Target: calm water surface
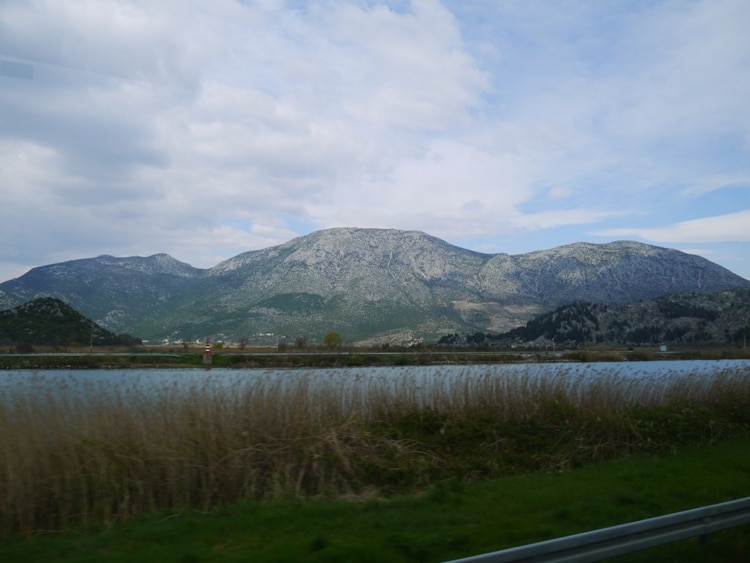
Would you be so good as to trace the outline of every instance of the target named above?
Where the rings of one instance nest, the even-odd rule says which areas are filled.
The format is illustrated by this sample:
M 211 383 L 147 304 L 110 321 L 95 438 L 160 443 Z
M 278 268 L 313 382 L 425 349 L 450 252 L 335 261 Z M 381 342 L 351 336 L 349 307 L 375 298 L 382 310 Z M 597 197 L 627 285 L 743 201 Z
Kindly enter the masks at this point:
M 509 381 L 565 381 L 578 386 L 625 378 L 632 380 L 633 385 L 656 386 L 665 381 L 673 382 L 681 378 L 709 382 L 716 377 L 750 377 L 750 360 L 697 360 L 683 361 L 518 364 L 372 367 L 317 369 L 235 369 L 213 368 L 82 370 L 10 370 L 0 372 L 0 397 L 14 396 L 25 391 L 56 393 L 66 390 L 74 392 L 104 393 L 108 392 L 146 394 L 161 392 L 232 392 L 249 385 L 279 388 L 289 385 L 323 386 L 342 391 L 358 388 L 359 392 L 371 388 L 396 390 L 402 388 L 450 391 L 452 386 L 473 381 L 498 378 Z

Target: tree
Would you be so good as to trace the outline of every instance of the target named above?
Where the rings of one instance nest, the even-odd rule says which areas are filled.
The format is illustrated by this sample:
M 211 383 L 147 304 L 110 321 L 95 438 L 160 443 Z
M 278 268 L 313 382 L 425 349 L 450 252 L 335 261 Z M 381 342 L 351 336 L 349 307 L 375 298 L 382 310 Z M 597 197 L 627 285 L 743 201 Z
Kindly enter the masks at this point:
M 342 344 L 342 339 L 339 333 L 335 332 L 331 332 L 326 334 L 324 338 L 324 342 L 327 347 L 332 348 L 338 347 Z

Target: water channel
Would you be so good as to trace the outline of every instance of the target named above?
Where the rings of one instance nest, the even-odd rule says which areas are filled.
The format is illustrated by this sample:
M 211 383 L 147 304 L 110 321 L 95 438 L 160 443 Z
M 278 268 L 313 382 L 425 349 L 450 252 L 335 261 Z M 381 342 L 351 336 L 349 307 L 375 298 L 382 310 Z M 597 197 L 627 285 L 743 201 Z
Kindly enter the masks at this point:
M 268 369 L 182 368 L 172 369 L 50 370 L 9 370 L 0 372 L 0 401 L 24 395 L 47 394 L 101 395 L 111 393 L 121 396 L 136 395 L 140 398 L 167 394 L 178 396 L 182 393 L 238 393 L 250 388 L 283 390 L 303 387 L 332 394 L 361 397 L 371 391 L 385 396 L 419 395 L 427 405 L 435 394 L 450 395 L 475 384 L 488 383 L 516 386 L 561 385 L 582 394 L 593 385 L 603 389 L 615 382 L 622 386 L 625 381 L 630 393 L 653 395 L 666 386 L 684 382 L 697 389 L 720 378 L 750 380 L 750 360 L 683 360 L 677 361 L 465 365 L 377 367 Z

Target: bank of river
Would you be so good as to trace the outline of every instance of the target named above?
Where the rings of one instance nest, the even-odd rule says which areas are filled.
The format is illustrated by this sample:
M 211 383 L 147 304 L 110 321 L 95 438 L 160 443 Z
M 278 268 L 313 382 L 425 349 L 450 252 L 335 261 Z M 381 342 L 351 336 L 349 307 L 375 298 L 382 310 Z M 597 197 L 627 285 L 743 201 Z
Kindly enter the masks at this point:
M 672 350 L 664 352 L 654 348 L 619 349 L 573 350 L 554 351 L 550 350 L 461 351 L 426 348 L 418 350 L 375 351 L 352 348 L 333 351 L 324 350 L 302 351 L 293 350 L 277 351 L 260 351 L 215 350 L 211 355 L 211 366 L 225 368 L 301 368 L 383 366 L 425 366 L 452 365 L 579 362 L 707 360 L 726 359 L 750 359 L 750 352 L 746 349 Z M 88 369 L 201 367 L 205 365 L 203 353 L 140 349 L 127 352 L 104 351 L 68 353 L 0 354 L 0 370 L 25 369 Z
M 210 509 L 245 499 L 265 500 L 361 494 L 389 495 L 423 491 L 446 481 L 468 482 L 536 471 L 558 472 L 611 459 L 627 459 L 639 453 L 657 454 L 688 445 L 712 444 L 745 434 L 750 426 L 750 360 L 462 365 L 273 369 L 214 368 L 6 370 L 0 372 L 0 411 L 4 432 L 0 434 L 0 490 L 14 492 L 0 497 L 0 536 L 109 522 L 158 510 Z
M 629 394 L 651 400 L 658 396 L 662 388 L 683 382 L 695 392 L 719 378 L 750 378 L 750 360 L 676 360 L 668 361 L 571 363 L 563 362 L 508 364 L 397 366 L 326 368 L 251 369 L 213 368 L 93 369 L 11 370 L 0 371 L 0 396 L 7 397 L 22 392 L 66 392 L 102 394 L 106 393 L 148 395 L 172 394 L 184 392 L 235 393 L 249 388 L 279 391 L 308 387 L 318 392 L 325 391 L 344 397 L 362 397 L 375 392 L 394 397 L 418 397 L 422 403 L 429 405 L 433 396 L 453 395 L 475 385 L 505 385 L 517 389 L 520 384 L 538 389 L 548 385 L 574 394 L 582 393 L 593 385 L 607 388 L 607 382 L 617 382 L 619 389 L 627 388 Z

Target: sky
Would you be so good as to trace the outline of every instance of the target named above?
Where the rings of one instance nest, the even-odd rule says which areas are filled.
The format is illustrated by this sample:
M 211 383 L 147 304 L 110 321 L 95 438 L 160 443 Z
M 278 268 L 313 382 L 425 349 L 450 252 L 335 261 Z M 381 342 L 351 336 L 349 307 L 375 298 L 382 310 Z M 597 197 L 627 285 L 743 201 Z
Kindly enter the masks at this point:
M 459 246 L 482 252 L 518 254 L 581 241 L 634 240 L 701 255 L 750 280 L 750 3 L 746 0 L 485 0 L 319 0 L 159 0 L 0 0 L 0 282 L 12 279 L 37 266 L 100 255 L 145 256 L 163 252 L 202 269 L 245 251 L 266 248 L 321 229 L 335 227 L 392 228 L 423 231 Z

